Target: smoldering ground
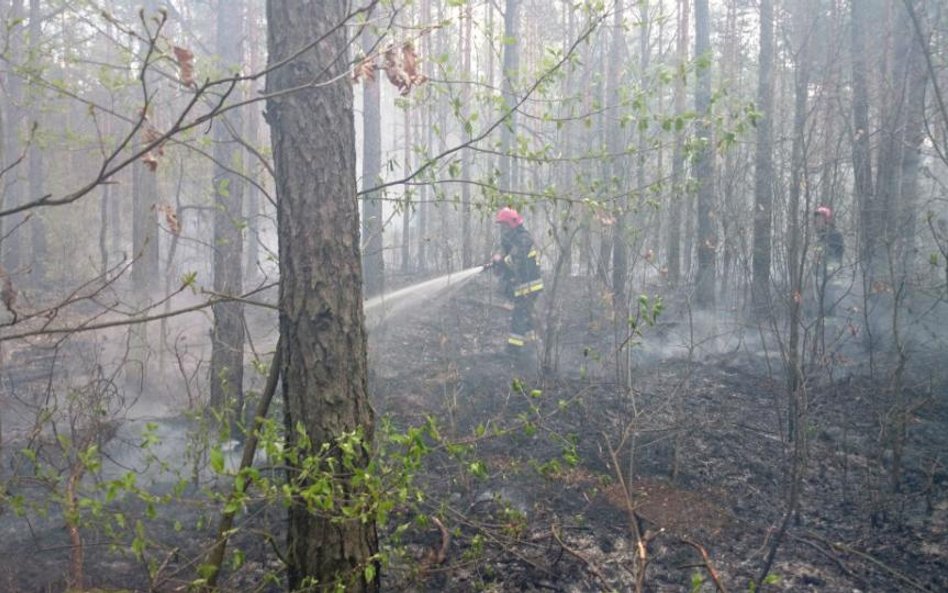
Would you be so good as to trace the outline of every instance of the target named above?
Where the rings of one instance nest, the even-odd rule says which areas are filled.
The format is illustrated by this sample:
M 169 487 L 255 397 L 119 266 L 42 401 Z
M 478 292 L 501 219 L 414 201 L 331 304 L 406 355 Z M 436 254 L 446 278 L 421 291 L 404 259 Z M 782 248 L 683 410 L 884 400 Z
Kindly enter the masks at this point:
M 370 387 L 379 422 L 401 430 L 433 423 L 439 431 L 413 483 L 422 498 L 393 510 L 392 520 L 382 526 L 383 541 L 399 550 L 382 576 L 387 588 L 440 591 L 600 590 L 632 587 L 637 528 L 646 537 L 647 581 L 658 589 L 679 590 L 708 577 L 699 547 L 728 590 L 743 589 L 761 566 L 765 549 L 785 511 L 788 454 L 785 362 L 779 338 L 780 322 L 749 323 L 728 310 L 714 316 L 688 310 L 687 301 L 665 301 L 662 313 L 630 340 L 628 324 L 617 324 L 609 302 L 580 279 L 565 279 L 554 341 L 538 343 L 531 359 L 513 361 L 503 349 L 509 316 L 489 275 L 474 274 L 463 287 L 400 309 L 369 333 Z M 944 588 L 947 475 L 938 455 L 944 450 L 948 412 L 925 352 L 939 352 L 940 332 L 921 317 L 905 324 L 905 394 L 913 404 L 903 444 L 899 491 L 892 488 L 893 443 L 879 435 L 892 410 L 890 383 L 894 350 L 878 347 L 876 369 L 868 368 L 865 337 L 848 329 L 860 313 L 856 309 L 807 328 L 806 381 L 810 456 L 800 509 L 771 569 L 779 589 L 835 591 L 896 589 L 908 578 L 924 590 Z M 198 414 L 185 414 L 189 401 L 204 401 L 198 384 L 206 380 L 208 318 L 199 315 L 175 326 L 177 351 L 169 361 L 189 361 L 135 392 L 116 376 L 109 382 L 122 386 L 119 409 L 107 412 L 110 429 L 101 428 L 102 466 L 82 475 L 86 500 L 102 504 L 113 525 L 89 513 L 83 526 L 87 580 L 99 586 L 169 590 L 194 578 L 194 564 L 213 537 L 221 502 L 213 493 L 227 492 L 231 480 L 211 467 L 211 450 L 220 450 L 226 468 L 234 467 L 239 450 Z M 9 505 L 1 519 L 6 537 L 3 570 L 8 591 L 28 591 L 66 581 L 70 543 L 63 526 L 62 480 L 39 481 L 37 467 L 68 475 L 71 451 L 54 441 L 31 468 L 17 452 L 31 435 L 28 423 L 4 433 L 3 467 L 8 496 L 27 495 L 42 503 L 17 516 Z M 258 586 L 272 572 L 279 590 L 280 564 L 268 541 L 280 542 L 285 517 L 281 505 L 255 499 L 242 508 L 233 545 L 246 560 L 227 569 L 225 581 L 234 587 Z M 131 475 L 140 489 L 160 498 L 148 500 L 129 490 L 109 501 L 107 483 Z M 248 321 L 258 330 L 275 325 L 272 311 L 249 312 Z M 148 538 L 144 566 L 133 551 L 138 520 Z M 73 352 L 72 380 L 89 362 L 87 343 Z M 256 463 L 279 480 L 279 461 L 261 454 Z M 36 379 L 31 403 L 42 403 L 50 389 Z M 627 382 L 615 371 L 620 361 L 631 364 Z M 103 347 L 126 352 L 120 335 Z M 55 422 L 67 422 L 69 406 L 61 406 Z M 115 529 L 116 512 L 130 527 Z M 437 517 L 445 531 L 420 517 Z M 879 317 L 879 333 L 892 322 Z M 817 331 L 840 338 L 817 340 Z

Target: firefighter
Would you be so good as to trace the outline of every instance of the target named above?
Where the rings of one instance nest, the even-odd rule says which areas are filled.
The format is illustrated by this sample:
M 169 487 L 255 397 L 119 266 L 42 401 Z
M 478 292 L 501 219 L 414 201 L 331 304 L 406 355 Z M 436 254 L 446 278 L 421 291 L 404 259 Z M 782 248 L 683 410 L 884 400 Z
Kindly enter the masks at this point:
M 504 207 L 497 212 L 495 219 L 501 230 L 501 250 L 493 255 L 491 263 L 486 266 L 492 268 L 501 281 L 501 288 L 505 296 L 513 302 L 514 307 L 511 320 L 511 330 L 507 340 L 507 352 L 518 355 L 524 351 L 524 347 L 536 340 L 533 315 L 535 301 L 542 290 L 543 286 L 537 251 L 532 237 L 523 225 L 524 219 L 516 210 L 510 207 Z
M 842 233 L 836 228 L 832 209 L 827 206 L 818 206 L 814 212 L 814 227 L 819 245 L 821 263 L 824 267 L 829 276 L 841 267 L 844 249 L 844 239 Z
M 814 210 L 814 228 L 816 239 L 816 260 L 814 286 L 816 293 L 816 298 L 822 313 L 829 316 L 833 315 L 842 294 L 841 278 L 841 271 L 844 248 L 844 239 L 842 233 L 836 228 L 833 211 L 829 206 L 821 205 Z

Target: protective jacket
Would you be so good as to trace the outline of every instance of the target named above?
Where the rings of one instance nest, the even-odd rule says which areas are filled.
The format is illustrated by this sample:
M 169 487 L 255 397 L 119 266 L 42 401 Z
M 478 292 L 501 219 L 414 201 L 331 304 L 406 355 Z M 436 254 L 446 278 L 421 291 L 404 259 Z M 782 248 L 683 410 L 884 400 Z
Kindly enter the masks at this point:
M 522 225 L 506 231 L 502 235 L 502 264 L 498 269 L 505 284 L 505 293 L 511 298 L 524 297 L 542 291 L 543 287 L 541 272 L 538 260 L 538 252 L 534 246 L 534 242 L 529 232 Z
M 507 342 L 508 348 L 519 350 L 528 343 L 536 339 L 534 328 L 533 313 L 534 303 L 538 294 L 543 290 L 543 285 L 537 250 L 530 234 L 521 224 L 513 228 L 508 228 L 502 231 L 500 260 L 494 269 L 501 278 L 502 289 L 507 297 L 513 300 L 514 306 L 511 322 L 511 330 Z
M 818 232 L 818 235 L 827 265 L 838 267 L 842 262 L 844 250 L 844 238 L 841 232 L 834 226 L 829 226 Z

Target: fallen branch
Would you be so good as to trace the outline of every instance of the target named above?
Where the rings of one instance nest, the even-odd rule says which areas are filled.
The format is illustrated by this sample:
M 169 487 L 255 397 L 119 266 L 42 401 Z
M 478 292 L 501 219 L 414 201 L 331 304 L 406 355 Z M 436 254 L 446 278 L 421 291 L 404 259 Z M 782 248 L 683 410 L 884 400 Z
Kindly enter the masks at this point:
M 447 560 L 447 554 L 451 539 L 450 534 L 441 521 L 436 517 L 432 517 L 432 520 L 439 529 L 441 534 L 441 547 L 436 551 L 432 551 L 430 561 L 436 565 L 441 565 Z
M 559 534 L 555 525 L 551 527 L 551 533 L 553 537 L 565 552 L 582 562 L 588 571 L 598 579 L 603 585 L 607 589 L 611 590 L 608 583 L 605 578 L 591 562 L 582 555 L 565 544 Z
M 699 553 L 702 558 L 703 564 L 714 584 L 718 593 L 726 593 L 726 590 L 723 586 L 715 569 L 705 548 L 696 542 L 686 539 L 681 539 L 682 542 L 694 548 Z
M 836 550 L 854 555 L 866 561 L 894 577 L 898 580 L 920 591 L 927 593 L 935 593 L 933 590 L 927 587 L 922 583 L 896 570 L 880 560 L 865 552 L 858 550 L 840 542 L 833 542 L 813 532 L 808 532 L 806 536 L 823 543 Z

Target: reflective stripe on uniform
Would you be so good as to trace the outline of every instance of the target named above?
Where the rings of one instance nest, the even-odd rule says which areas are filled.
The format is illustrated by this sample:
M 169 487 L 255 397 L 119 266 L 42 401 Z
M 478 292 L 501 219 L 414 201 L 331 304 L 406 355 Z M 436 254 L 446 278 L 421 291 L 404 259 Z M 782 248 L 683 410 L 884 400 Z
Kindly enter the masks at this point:
M 514 296 L 524 296 L 544 290 L 543 284 L 542 280 L 535 280 L 529 282 L 523 283 L 517 286 L 514 290 Z
M 536 332 L 532 330 L 524 334 L 509 334 L 507 342 L 510 345 L 521 347 L 526 345 L 526 344 L 537 340 Z

